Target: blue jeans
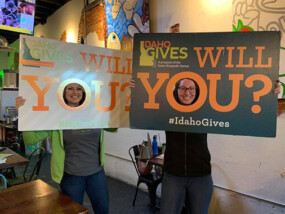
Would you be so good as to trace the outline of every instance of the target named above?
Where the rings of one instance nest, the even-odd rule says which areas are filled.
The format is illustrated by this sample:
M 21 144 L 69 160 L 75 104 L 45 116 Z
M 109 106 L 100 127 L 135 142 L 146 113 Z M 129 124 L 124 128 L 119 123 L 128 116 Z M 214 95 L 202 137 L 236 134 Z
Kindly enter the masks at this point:
M 90 199 L 95 214 L 109 214 L 109 196 L 107 182 L 104 170 L 103 168 L 102 170 L 94 174 L 87 176 L 64 175 L 61 181 L 60 186 L 62 192 L 72 198 L 73 200 L 82 205 L 85 191 Z
M 169 173 L 164 173 L 164 175 L 162 183 L 162 187 L 161 204 L 160 214 L 180 214 L 185 202 L 191 214 L 208 214 L 208 210 L 210 203 L 213 191 L 213 183 L 211 175 L 204 176 L 200 177 L 180 177 L 168 174 Z

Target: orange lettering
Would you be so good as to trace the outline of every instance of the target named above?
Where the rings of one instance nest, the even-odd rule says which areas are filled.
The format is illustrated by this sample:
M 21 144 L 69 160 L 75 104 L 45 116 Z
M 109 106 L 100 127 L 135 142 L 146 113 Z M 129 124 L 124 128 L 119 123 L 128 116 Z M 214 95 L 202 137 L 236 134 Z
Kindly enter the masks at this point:
M 155 97 L 158 91 L 161 87 L 165 80 L 169 78 L 169 74 L 167 73 L 157 73 L 157 78 L 158 80 L 154 87 L 152 89 L 151 87 L 148 80 L 149 76 L 149 73 L 138 73 L 137 76 L 141 81 L 147 92 L 149 96 L 149 99 L 147 103 L 144 103 L 144 108 L 147 109 L 159 109 L 159 104 L 157 103 L 155 103 Z
M 129 82 L 125 83 L 121 86 L 121 87 L 120 91 L 123 92 L 124 92 L 127 87 L 129 86 Z M 128 104 L 130 100 L 130 96 L 128 93 L 126 96 L 126 103 Z M 125 111 L 130 111 L 130 106 L 128 105 L 125 106 Z
M 232 63 L 232 53 L 235 48 L 233 47 L 229 47 L 225 48 L 228 50 L 228 64 L 224 66 L 230 68 L 234 67 Z
M 128 66 L 127 73 L 125 74 L 130 75 L 131 75 L 131 68 L 132 62 L 132 58 L 126 58 L 127 62 L 128 62 Z
M 258 50 L 258 54 L 257 65 L 256 63 L 255 67 L 260 68 L 268 68 L 272 67 L 272 59 L 270 56 L 268 59 L 268 63 L 266 65 L 262 64 L 262 50 L 266 48 L 264 46 L 260 47 L 262 46 L 258 47 L 255 48 Z
M 218 104 L 216 99 L 217 85 L 217 80 L 220 80 L 221 78 L 221 74 L 208 74 L 207 77 L 208 80 L 210 80 L 209 93 L 209 102 L 212 108 L 217 111 L 222 112 L 228 112 L 234 110 L 238 104 L 239 100 L 240 85 L 240 81 L 243 80 L 243 74 L 230 74 L 228 79 L 233 81 L 232 98 L 231 103 L 225 106 L 222 106 Z
M 215 68 L 216 67 L 219 60 L 220 55 L 222 50 L 224 50 L 224 47 L 217 47 L 215 48 L 219 51 L 218 52 L 215 59 L 214 58 L 213 53 L 214 47 L 205 47 L 203 48 L 207 51 L 206 52 L 204 56 L 203 61 L 200 53 L 200 51 L 203 49 L 200 47 L 194 47 L 195 52 L 196 51 L 199 63 L 201 68 L 203 68 L 205 65 L 208 55 L 210 56 L 210 60 L 213 68 Z
M 111 61 L 113 57 L 111 56 L 107 56 L 108 62 L 108 70 L 105 72 L 110 73 L 112 73 L 111 68 Z
M 244 50 L 248 49 L 246 48 L 248 47 L 237 47 L 237 50 L 238 48 L 240 52 L 239 53 L 239 64 L 235 66 L 238 67 L 245 68 L 249 67 L 253 67 L 253 59 L 251 56 L 249 59 L 249 64 L 245 64 L 243 63 L 244 59 L 243 60 L 244 56 Z
M 114 57 L 115 61 L 115 69 L 114 73 L 117 74 L 124 74 L 125 73 L 125 69 L 124 67 L 122 72 L 119 71 L 119 60 L 122 58 L 118 57 Z
M 32 109 L 34 111 L 47 111 L 49 110 L 49 106 L 45 106 L 44 103 L 44 97 L 47 92 L 50 88 L 54 82 L 58 82 L 58 78 L 52 77 L 44 77 L 44 81 L 47 83 L 45 87 L 44 87 L 42 91 L 35 82 L 36 81 L 38 81 L 38 76 L 22 75 L 21 78 L 22 80 L 26 80 L 30 85 L 38 96 L 38 104 L 37 106 L 33 106 Z
M 87 62 L 86 57 L 87 53 L 80 52 L 81 57 L 82 56 L 84 63 L 86 71 L 90 72 L 88 71 L 90 71 L 91 64 L 93 60 L 96 70 L 97 71 L 99 71 L 101 68 L 103 60 L 105 57 L 104 55 L 100 55 L 100 61 L 98 66 L 96 59 L 97 54 L 89 54 L 90 57 L 88 65 L 87 66 Z
M 111 86 L 111 99 L 110 106 L 108 107 L 102 107 L 100 101 L 100 86 L 104 84 L 102 81 L 98 81 L 94 80 L 93 79 L 92 84 L 95 85 L 95 106 L 101 111 L 105 112 L 113 110 L 115 106 L 116 102 L 116 87 L 119 86 L 119 82 L 109 82 L 109 86 Z

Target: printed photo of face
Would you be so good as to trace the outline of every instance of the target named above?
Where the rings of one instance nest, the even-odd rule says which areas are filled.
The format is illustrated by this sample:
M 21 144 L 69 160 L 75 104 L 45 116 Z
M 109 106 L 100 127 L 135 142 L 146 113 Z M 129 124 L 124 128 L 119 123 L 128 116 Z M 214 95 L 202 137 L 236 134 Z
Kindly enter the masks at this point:
M 64 90 L 64 100 L 67 105 L 73 107 L 77 107 L 81 105 L 84 102 L 85 98 L 85 92 L 84 88 L 80 85 L 76 83 L 71 83 L 66 86 Z
M 25 14 L 29 15 L 33 15 L 34 10 L 34 6 L 32 5 L 27 5 L 25 8 Z
M 18 11 L 19 13 L 23 13 L 27 15 L 33 15 L 33 14 L 35 10 L 35 9 L 34 5 L 27 2 L 21 2 L 19 5 Z
M 178 84 L 177 92 L 178 98 L 181 104 L 184 105 L 188 105 L 192 104 L 194 100 L 196 97 L 196 87 L 195 82 L 189 79 L 183 79 L 182 81 L 181 79 L 179 86 Z

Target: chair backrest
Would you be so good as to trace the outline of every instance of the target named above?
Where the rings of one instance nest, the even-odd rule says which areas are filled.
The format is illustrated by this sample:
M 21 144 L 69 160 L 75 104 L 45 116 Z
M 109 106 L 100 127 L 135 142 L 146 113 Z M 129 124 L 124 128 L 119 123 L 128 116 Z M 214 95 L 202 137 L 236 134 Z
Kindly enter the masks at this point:
M 0 174 L 0 189 L 6 189 L 7 187 L 7 181 L 4 175 Z
M 29 157 L 29 163 L 26 167 L 24 171 L 23 176 L 26 181 L 30 181 L 34 180 L 38 177 L 40 170 L 43 158 L 45 154 L 45 149 L 42 147 L 40 147 L 38 148 L 32 152 L 32 153 Z M 33 170 L 32 168 L 32 173 L 30 175 L 26 175 L 27 169 L 32 166 L 30 165 L 34 165 Z M 32 162 L 32 157 L 35 157 L 33 156 L 37 157 L 35 161 L 34 159 Z M 39 151 L 39 155 L 34 155 Z
M 136 146 L 132 146 L 129 150 L 129 154 L 131 158 L 133 164 L 138 175 L 139 176 L 140 174 L 138 170 L 137 162 L 136 160 L 136 156 L 139 156 L 140 155 L 140 151 L 139 149 L 141 145 L 134 145 Z
M 10 149 L 14 151 L 15 152 L 17 152 L 19 150 L 20 146 L 20 144 L 15 142 L 16 143 L 13 143 L 8 146 L 9 148 Z

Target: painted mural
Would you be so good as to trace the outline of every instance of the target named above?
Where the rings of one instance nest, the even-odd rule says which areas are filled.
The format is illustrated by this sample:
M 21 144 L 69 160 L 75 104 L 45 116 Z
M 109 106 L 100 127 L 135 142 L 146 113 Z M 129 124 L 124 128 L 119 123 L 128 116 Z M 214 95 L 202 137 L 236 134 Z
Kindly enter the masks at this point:
M 105 0 L 106 8 L 107 32 L 107 39 L 106 46 L 109 48 L 126 50 L 127 51 L 132 51 L 133 47 L 133 37 L 135 33 L 149 33 L 149 17 L 148 0 Z
M 280 63 L 279 77 L 281 81 L 282 88 L 282 92 L 279 96 L 285 98 L 285 60 L 281 60 L 285 58 L 285 1 L 283 0 L 233 0 L 233 31 L 280 31 L 281 33 Z

